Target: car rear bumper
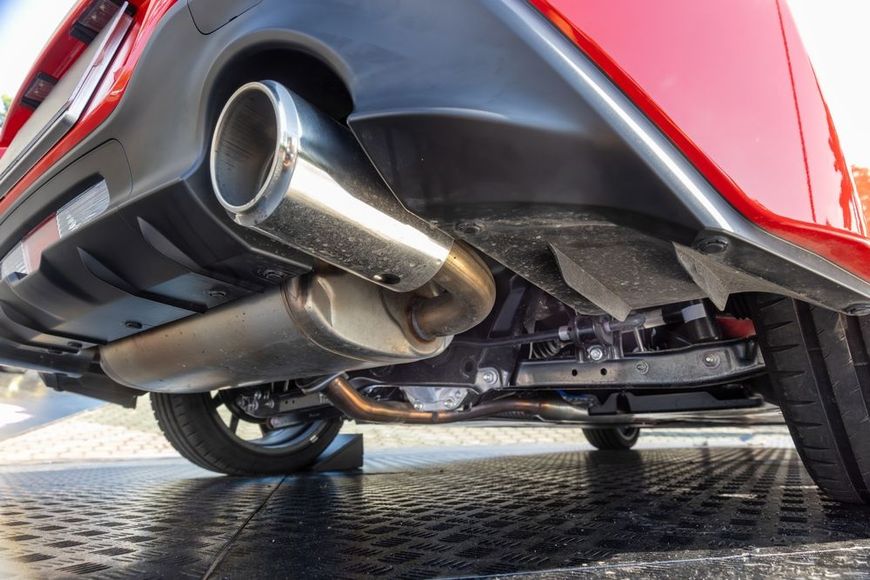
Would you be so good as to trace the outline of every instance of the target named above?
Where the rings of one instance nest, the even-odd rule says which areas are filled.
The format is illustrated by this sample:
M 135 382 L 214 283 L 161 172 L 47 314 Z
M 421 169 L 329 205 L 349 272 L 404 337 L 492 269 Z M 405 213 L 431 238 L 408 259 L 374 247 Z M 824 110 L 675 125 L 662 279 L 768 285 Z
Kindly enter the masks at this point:
M 354 103 L 347 122 L 389 186 L 408 208 L 479 248 L 579 310 L 618 313 L 657 303 L 708 296 L 722 306 L 729 293 L 760 290 L 786 293 L 842 311 L 870 302 L 870 284 L 827 260 L 762 231 L 733 209 L 675 147 L 609 79 L 535 10 L 520 0 L 432 3 L 410 0 L 393 4 L 268 0 L 222 4 L 236 18 L 219 18 L 204 32 L 181 2 L 164 16 L 142 53 L 122 100 L 108 119 L 12 203 L 0 220 L 0 256 L 53 212 L 99 178 L 108 182 L 110 209 L 96 221 L 45 251 L 39 270 L 22 279 L 0 281 L 0 335 L 10 347 L 5 362 L 14 364 L 16 351 L 63 358 L 77 357 L 80 351 L 238 299 L 310 269 L 311 259 L 233 225 L 213 198 L 205 160 L 210 133 L 221 104 L 236 86 L 261 74 L 280 74 L 294 83 L 306 80 L 259 55 L 301 54 L 312 55 L 342 81 Z M 665 288 L 651 299 L 630 265 L 645 257 L 645 245 L 659 249 L 661 280 L 641 282 Z M 593 278 L 601 287 L 618 289 L 597 294 L 587 282 Z M 629 233 L 641 231 L 643 243 L 635 244 Z

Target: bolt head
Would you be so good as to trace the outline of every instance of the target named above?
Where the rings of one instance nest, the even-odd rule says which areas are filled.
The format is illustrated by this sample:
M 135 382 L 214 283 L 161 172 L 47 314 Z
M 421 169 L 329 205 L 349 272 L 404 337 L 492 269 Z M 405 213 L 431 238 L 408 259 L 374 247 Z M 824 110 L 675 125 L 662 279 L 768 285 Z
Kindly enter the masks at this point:
M 717 367 L 720 363 L 720 356 L 716 353 L 706 353 L 703 358 L 703 362 L 705 366 L 712 368 Z
M 143 326 L 141 322 L 136 321 L 132 320 L 129 320 L 124 323 L 125 327 L 129 329 L 138 330 L 143 328 Z
M 491 385 L 495 384 L 498 380 L 498 377 L 495 371 L 491 370 L 487 370 L 482 373 L 481 377 L 484 383 Z
M 605 355 L 605 351 L 600 345 L 594 345 L 588 348 L 587 353 L 591 360 L 597 362 L 603 360 Z
M 648 362 L 643 360 L 637 362 L 635 367 L 637 371 L 641 374 L 646 374 L 648 373 L 650 368 Z

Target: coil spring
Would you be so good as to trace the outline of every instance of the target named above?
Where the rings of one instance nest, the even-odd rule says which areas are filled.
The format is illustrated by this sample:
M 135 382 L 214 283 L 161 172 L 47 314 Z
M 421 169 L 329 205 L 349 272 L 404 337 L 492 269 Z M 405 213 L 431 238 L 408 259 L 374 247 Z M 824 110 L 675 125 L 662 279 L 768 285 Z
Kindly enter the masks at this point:
M 533 343 L 531 346 L 531 359 L 544 359 L 551 358 L 559 354 L 565 344 L 558 340 L 546 341 L 548 342 Z

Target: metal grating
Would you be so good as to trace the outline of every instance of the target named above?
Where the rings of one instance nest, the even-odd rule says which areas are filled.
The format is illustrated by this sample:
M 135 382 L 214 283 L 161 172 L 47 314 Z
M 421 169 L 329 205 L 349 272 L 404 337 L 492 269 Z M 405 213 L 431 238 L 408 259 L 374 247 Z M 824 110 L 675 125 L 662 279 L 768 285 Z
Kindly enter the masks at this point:
M 661 575 L 676 565 L 691 573 L 810 575 L 813 562 L 826 562 L 841 571 L 869 572 L 870 509 L 841 506 L 819 495 L 792 449 L 706 449 L 702 448 L 619 453 L 573 452 L 481 459 L 419 467 L 413 454 L 406 457 L 410 469 L 387 473 L 315 475 L 254 480 L 211 476 L 174 460 L 144 464 L 0 474 L 0 576 L 199 577 L 211 568 L 215 577 L 425 578 L 437 576 L 464 576 L 575 570 Z M 402 466 L 395 453 L 390 460 L 394 470 Z
M 209 477 L 206 473 L 178 462 L 147 466 L 87 468 L 0 474 L 0 578 L 23 576 L 166 577 L 178 578 L 201 576 L 224 545 L 279 484 L 280 478 L 249 480 Z

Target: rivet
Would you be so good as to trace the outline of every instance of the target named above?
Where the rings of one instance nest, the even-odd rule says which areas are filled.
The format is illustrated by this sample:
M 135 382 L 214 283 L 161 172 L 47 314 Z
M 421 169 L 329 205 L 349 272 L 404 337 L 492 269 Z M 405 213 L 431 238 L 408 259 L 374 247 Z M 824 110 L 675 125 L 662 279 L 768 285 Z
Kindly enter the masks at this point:
M 483 225 L 479 223 L 475 222 L 462 222 L 457 224 L 454 228 L 457 232 L 462 234 L 469 235 L 475 235 L 479 233 L 483 230 Z
M 699 241 L 695 244 L 695 248 L 701 253 L 711 255 L 720 254 L 726 251 L 729 245 L 728 239 L 720 236 L 713 236 L 715 237 L 706 238 Z

